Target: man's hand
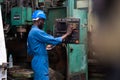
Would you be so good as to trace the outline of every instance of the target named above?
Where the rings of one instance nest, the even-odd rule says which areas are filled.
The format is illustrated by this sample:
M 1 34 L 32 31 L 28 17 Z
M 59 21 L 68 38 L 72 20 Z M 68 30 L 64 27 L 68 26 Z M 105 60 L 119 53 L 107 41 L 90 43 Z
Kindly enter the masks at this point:
M 73 25 L 70 24 L 67 29 L 66 35 L 65 33 L 62 37 L 62 41 L 64 39 L 72 33 L 73 29 Z
M 51 50 L 56 46 L 51 45 L 47 45 L 46 48 L 46 50 Z
M 47 45 L 46 48 L 46 50 L 50 50 L 52 47 L 52 45 Z
M 72 33 L 73 29 L 73 25 L 70 24 L 69 26 L 68 24 L 67 33 L 65 34 L 70 35 Z

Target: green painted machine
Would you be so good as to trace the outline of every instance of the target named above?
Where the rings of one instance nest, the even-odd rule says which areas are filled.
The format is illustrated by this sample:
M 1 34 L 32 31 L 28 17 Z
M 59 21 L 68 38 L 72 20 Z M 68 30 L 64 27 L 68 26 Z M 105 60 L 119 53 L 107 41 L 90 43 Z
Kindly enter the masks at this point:
M 3 2 L 3 8 L 5 8 L 5 10 L 3 10 L 3 12 L 5 16 L 3 19 L 4 27 L 6 31 L 6 43 L 8 51 L 7 53 L 13 53 L 14 60 L 15 64 L 20 65 L 24 63 L 24 64 L 29 65 L 30 61 L 31 63 L 31 58 L 27 55 L 26 46 L 26 44 L 27 35 L 32 25 L 32 20 L 31 16 L 33 11 L 37 9 L 41 9 L 44 10 L 47 16 L 47 21 L 46 19 L 44 30 L 48 33 L 55 36 L 56 37 L 58 36 L 55 31 L 56 27 L 56 21 L 60 28 L 61 30 L 62 28 L 66 31 L 68 23 L 69 24 L 71 24 L 75 26 L 76 28 L 76 32 L 72 35 L 75 37 L 71 37 L 61 44 L 56 46 L 53 50 L 48 51 L 49 55 L 49 57 L 50 67 L 56 71 L 61 73 L 64 77 L 64 80 L 88 80 L 88 74 L 87 51 L 87 23 L 88 5 L 88 1 L 86 0 L 31 0 L 13 0 L 9 1 L 6 3 L 7 0 L 3 1 L 4 0 L 0 0 L 0 2 Z M 8 46 L 12 44 L 14 46 L 10 47 L 12 46 Z M 26 36 L 24 37 L 23 37 L 25 33 Z M 58 32 L 60 31 L 58 28 Z M 60 35 L 62 35 L 61 32 Z M 19 36 L 20 34 L 20 38 Z
M 32 8 L 26 7 L 13 7 L 11 10 L 11 25 L 19 26 L 23 25 L 30 24 L 31 21 L 32 23 L 32 17 L 31 19 L 32 13 Z
M 5 0 L 0 0 L 0 4 L 1 3 Z
M 73 24 L 78 25 L 79 23 L 78 31 L 77 29 L 75 30 L 79 32 L 76 32 L 74 35 L 74 31 L 72 37 L 66 40 L 65 43 L 66 41 L 67 57 L 67 80 L 88 80 L 88 72 L 87 55 L 87 25 L 88 21 L 87 23 L 88 18 L 87 20 L 88 8 L 88 1 L 82 0 L 83 1 L 75 0 L 68 0 L 67 13 L 67 14 L 66 18 L 57 18 L 57 23 L 56 27 L 58 27 L 57 30 L 55 28 L 55 34 L 56 36 L 60 36 L 64 34 L 65 33 L 65 29 L 68 29 L 66 28 L 65 28 L 67 24 Z M 75 43 L 77 42 L 73 40 L 78 40 L 77 44 Z M 53 17 L 54 13 L 50 15 L 53 16 L 52 17 L 51 20 Z M 78 5 L 83 4 L 80 6 Z M 76 19 L 81 19 L 79 20 Z M 63 15 L 62 13 L 61 15 Z M 76 27 L 75 25 L 74 27 Z M 77 37 L 78 36 L 80 37 Z
M 88 80 L 88 70 L 87 55 L 87 22 L 88 18 L 87 20 L 88 12 L 88 1 L 86 0 L 68 0 L 68 17 L 80 18 L 80 35 L 79 33 L 80 37 L 79 35 L 80 39 L 80 44 L 68 44 L 68 45 L 67 49 L 68 47 L 69 64 L 69 73 L 71 80 Z M 81 5 L 82 2 L 85 5 L 83 6 L 78 6 Z M 74 50 L 71 53 L 70 49 Z

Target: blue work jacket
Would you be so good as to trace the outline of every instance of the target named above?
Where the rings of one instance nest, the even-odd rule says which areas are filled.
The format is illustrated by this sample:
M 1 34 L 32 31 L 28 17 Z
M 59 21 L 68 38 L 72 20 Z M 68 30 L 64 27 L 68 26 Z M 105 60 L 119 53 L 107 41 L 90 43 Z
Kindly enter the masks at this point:
M 48 34 L 42 30 L 38 28 L 39 27 L 33 25 L 28 35 L 27 44 L 27 48 L 28 54 L 33 55 L 32 64 L 32 68 L 34 72 L 35 76 L 34 74 L 34 80 L 49 80 L 47 79 L 42 79 L 42 76 L 47 75 L 48 75 L 49 71 L 48 68 L 49 70 L 48 58 L 48 54 L 46 50 L 46 44 L 51 44 L 56 45 L 62 42 L 62 38 L 60 37 L 55 38 L 52 36 Z

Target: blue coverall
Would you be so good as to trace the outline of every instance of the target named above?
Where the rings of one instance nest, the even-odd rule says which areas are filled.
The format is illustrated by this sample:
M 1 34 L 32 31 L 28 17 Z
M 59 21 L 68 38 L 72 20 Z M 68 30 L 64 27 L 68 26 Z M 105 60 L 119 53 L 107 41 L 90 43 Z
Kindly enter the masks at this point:
M 34 80 L 49 80 L 49 67 L 48 58 L 48 54 L 46 50 L 46 44 L 51 44 L 56 45 L 62 42 L 62 38 L 60 37 L 55 38 L 52 36 L 48 34 L 42 30 L 41 30 L 36 26 L 33 25 L 28 35 L 27 46 L 27 48 L 28 54 L 33 55 L 32 63 L 30 64 L 32 64 L 32 68 L 34 72 Z

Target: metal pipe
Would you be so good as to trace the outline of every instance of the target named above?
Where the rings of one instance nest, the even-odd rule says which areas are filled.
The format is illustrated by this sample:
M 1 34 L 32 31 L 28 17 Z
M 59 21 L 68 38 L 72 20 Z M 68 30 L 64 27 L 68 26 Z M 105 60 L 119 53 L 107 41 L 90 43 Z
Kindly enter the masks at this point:
M 67 17 L 73 17 L 73 15 L 74 3 L 76 1 L 72 0 L 68 0 L 68 4 L 67 11 Z
M 35 0 L 35 7 L 38 8 L 38 0 Z

